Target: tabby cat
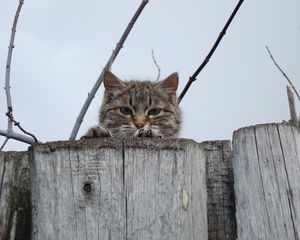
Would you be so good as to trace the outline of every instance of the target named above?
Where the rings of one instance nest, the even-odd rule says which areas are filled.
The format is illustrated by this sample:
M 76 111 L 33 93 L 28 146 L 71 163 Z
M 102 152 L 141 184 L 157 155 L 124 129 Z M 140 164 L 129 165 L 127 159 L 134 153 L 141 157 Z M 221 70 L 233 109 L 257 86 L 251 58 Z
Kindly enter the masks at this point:
M 178 86 L 178 73 L 173 73 L 164 80 L 158 82 L 142 81 L 129 81 L 127 82 L 119 80 L 112 72 L 106 71 L 103 76 L 103 81 L 105 89 L 102 105 L 100 110 L 99 125 L 91 128 L 87 132 L 82 138 L 122 137 L 148 137 L 171 138 L 177 137 L 180 129 L 181 119 L 181 113 L 177 103 L 176 91 Z

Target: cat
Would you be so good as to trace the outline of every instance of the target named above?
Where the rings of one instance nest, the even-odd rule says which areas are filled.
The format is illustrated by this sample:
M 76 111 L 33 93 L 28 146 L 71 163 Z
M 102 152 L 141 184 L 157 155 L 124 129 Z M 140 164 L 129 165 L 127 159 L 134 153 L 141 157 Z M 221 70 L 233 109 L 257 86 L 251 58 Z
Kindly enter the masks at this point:
M 82 138 L 84 139 L 91 138 L 116 137 L 141 137 L 164 138 L 177 138 L 179 133 L 181 124 L 181 112 L 177 100 L 176 92 L 178 85 L 178 73 L 173 73 L 164 80 L 158 82 L 142 81 L 122 81 L 110 71 L 105 71 L 103 75 L 103 82 L 105 89 L 102 105 L 100 109 L 99 125 L 91 128 L 87 132 Z

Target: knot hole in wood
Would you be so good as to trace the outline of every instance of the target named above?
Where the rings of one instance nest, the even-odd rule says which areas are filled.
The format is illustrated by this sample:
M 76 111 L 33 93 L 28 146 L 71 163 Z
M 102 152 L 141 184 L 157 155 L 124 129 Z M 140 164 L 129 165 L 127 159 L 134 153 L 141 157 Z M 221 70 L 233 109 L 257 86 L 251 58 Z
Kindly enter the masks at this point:
M 92 194 L 93 190 L 93 183 L 89 181 L 84 181 L 86 182 L 83 182 L 82 186 L 82 190 L 85 196 L 85 197 L 90 198 Z

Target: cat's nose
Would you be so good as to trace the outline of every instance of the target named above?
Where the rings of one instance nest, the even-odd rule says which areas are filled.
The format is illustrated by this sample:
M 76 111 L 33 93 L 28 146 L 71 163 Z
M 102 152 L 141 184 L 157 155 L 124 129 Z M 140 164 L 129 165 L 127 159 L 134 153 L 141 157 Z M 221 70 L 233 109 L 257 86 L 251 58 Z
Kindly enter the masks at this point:
M 140 123 L 135 123 L 135 126 L 139 129 L 143 128 L 145 125 L 146 124 Z

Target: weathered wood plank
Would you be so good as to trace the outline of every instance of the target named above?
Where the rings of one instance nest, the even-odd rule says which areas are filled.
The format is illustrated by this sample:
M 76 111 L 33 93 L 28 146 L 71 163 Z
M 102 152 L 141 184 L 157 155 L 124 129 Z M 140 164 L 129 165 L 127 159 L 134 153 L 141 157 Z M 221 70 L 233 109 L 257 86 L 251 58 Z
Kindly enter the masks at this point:
M 291 218 L 293 222 L 293 227 L 295 239 L 300 239 L 300 178 L 300 132 L 299 128 L 294 127 L 287 125 L 279 125 L 278 127 L 281 144 L 283 152 L 283 156 L 286 169 L 288 186 L 286 192 L 288 196 L 289 202 L 289 209 L 291 213 L 292 217 Z
M 206 159 L 206 168 L 207 176 L 206 180 L 207 188 L 207 200 L 208 222 L 208 240 L 231 240 L 236 238 L 236 227 L 235 210 L 234 189 L 233 184 L 234 184 L 232 168 L 231 144 L 230 141 L 207 141 L 200 144 L 201 149 L 204 151 Z
M 234 133 L 233 142 L 233 164 L 235 183 L 236 209 L 238 239 L 271 239 L 286 240 L 299 239 L 300 227 L 299 217 L 300 215 L 300 189 L 299 185 L 300 177 L 300 149 L 299 132 L 296 128 L 286 124 L 266 124 L 240 129 Z
M 125 211 L 124 198 L 121 191 L 123 186 L 122 173 L 123 162 L 122 143 L 115 140 L 108 145 L 104 142 L 90 146 L 81 142 L 68 145 L 67 143 L 47 144 L 34 147 L 32 151 L 31 160 L 32 195 L 33 201 L 33 239 L 124 239 L 125 235 L 125 220 L 124 222 Z
M 207 239 L 206 193 L 205 178 L 205 159 L 197 143 L 189 140 L 132 139 L 128 140 L 102 139 L 68 142 L 50 143 L 33 147 L 30 154 L 33 208 L 33 239 L 160 239 Z
M 21 240 L 31 240 L 31 211 L 30 188 L 29 175 L 28 158 L 26 152 L 0 152 L 0 239 Z

